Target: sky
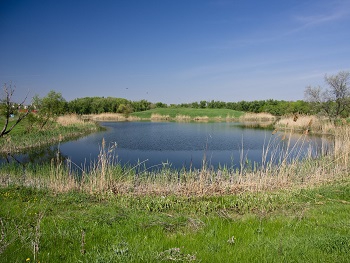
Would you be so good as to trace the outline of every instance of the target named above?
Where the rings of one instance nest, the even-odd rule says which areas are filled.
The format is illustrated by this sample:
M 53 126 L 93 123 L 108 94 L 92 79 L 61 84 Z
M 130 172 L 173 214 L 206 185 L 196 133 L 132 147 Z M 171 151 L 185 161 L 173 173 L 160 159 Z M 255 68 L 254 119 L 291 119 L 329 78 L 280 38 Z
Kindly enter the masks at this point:
M 333 75 L 341 71 L 350 71 L 350 0 L 290 0 L 286 1 L 276 0 L 125 0 L 59 0 L 0 0 L 0 84 L 15 87 L 15 98 L 38 95 L 43 98 L 51 90 L 61 93 L 67 101 L 84 97 L 119 97 L 135 101 L 145 99 L 151 102 L 174 104 L 216 100 L 228 102 L 274 99 L 292 101 L 303 99 L 306 86 L 324 86 L 324 74 Z

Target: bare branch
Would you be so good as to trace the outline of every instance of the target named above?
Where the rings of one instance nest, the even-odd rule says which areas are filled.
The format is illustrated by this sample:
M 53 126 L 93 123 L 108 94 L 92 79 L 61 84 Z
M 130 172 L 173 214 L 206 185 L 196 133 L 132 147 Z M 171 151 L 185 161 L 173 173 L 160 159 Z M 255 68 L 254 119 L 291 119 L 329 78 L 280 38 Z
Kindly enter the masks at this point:
M 4 97 L 0 102 L 0 111 L 1 115 L 5 118 L 5 121 L 3 127 L 0 132 L 0 138 L 7 134 L 8 134 L 29 114 L 31 110 L 31 107 L 28 107 L 24 113 L 20 113 L 19 110 L 24 104 L 28 96 L 29 92 L 27 94 L 22 102 L 18 105 L 17 105 L 13 102 L 12 101 L 12 97 L 14 93 L 15 89 L 14 90 L 10 84 L 9 88 L 5 83 L 3 87 Z M 15 122 L 9 127 L 10 120 L 11 116 L 14 112 L 18 112 L 18 116 Z

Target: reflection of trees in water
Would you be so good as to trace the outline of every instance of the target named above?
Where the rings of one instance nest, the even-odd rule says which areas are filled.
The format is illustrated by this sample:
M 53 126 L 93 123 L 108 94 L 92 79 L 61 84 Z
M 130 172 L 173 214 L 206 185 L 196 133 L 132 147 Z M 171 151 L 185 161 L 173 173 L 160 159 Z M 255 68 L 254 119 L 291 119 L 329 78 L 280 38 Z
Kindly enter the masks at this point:
M 0 157 L 6 162 L 9 163 L 15 162 L 24 165 L 31 163 L 32 164 L 41 164 L 50 163 L 54 159 L 56 164 L 57 163 L 61 162 L 67 159 L 67 156 L 63 155 L 59 150 L 58 146 L 49 146 L 51 147 L 46 147 L 34 149 L 29 150 L 26 154 L 8 154 Z

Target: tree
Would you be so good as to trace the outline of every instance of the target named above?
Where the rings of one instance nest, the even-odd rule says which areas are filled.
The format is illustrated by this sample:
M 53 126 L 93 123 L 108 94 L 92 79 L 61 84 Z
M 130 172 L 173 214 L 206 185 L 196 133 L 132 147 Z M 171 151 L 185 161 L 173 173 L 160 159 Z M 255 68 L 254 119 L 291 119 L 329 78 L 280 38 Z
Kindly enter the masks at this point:
M 55 119 L 60 115 L 65 113 L 67 109 L 67 103 L 65 99 L 63 98 L 61 93 L 58 93 L 54 91 L 50 91 L 46 97 L 42 98 L 42 99 L 37 96 L 36 95 L 33 99 L 33 103 L 38 110 L 38 114 L 37 117 L 40 124 L 40 128 L 43 129 L 46 124 L 51 120 Z
M 308 86 L 305 90 L 305 98 L 313 105 L 313 109 L 317 112 L 321 112 L 327 115 L 331 120 L 335 120 L 340 117 L 344 115 L 348 115 L 347 109 L 348 111 L 350 108 L 350 89 L 349 84 L 350 76 L 350 72 L 342 71 L 337 74 L 338 75 L 325 76 L 324 80 L 328 87 L 329 88 L 324 90 L 320 87 L 314 87 Z
M 9 87 L 5 84 L 4 83 L 3 89 L 4 95 L 2 99 L 1 97 L 0 104 L 0 112 L 1 116 L 5 118 L 5 123 L 4 121 L 3 127 L 0 132 L 0 137 L 4 137 L 3 136 L 10 133 L 30 112 L 30 107 L 26 109 L 24 109 L 24 104 L 27 98 L 27 95 L 25 98 L 20 104 L 17 104 L 12 101 L 12 97 L 14 93 L 15 89 L 10 85 Z M 15 118 L 13 123 L 10 126 L 10 120 L 11 118 Z

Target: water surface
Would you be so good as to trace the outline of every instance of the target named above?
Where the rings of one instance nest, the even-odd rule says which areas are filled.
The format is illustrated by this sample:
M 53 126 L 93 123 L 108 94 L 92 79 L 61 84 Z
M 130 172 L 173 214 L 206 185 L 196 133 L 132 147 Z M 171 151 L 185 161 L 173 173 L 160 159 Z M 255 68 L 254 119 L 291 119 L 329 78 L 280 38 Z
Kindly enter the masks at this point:
M 201 168 L 204 159 L 207 166 L 215 168 L 222 166 L 237 168 L 243 163 L 261 164 L 263 153 L 268 147 L 270 153 L 281 158 L 286 152 L 290 153 L 289 158 L 297 155 L 299 159 L 310 153 L 315 156 L 325 143 L 321 138 L 301 135 L 295 135 L 290 138 L 290 134 L 279 133 L 273 134 L 270 130 L 252 129 L 242 128 L 239 123 L 188 123 L 166 122 L 105 122 L 100 124 L 108 129 L 104 132 L 96 133 L 77 140 L 63 143 L 59 146 L 60 152 L 78 165 L 86 165 L 95 160 L 99 153 L 103 138 L 107 146 L 116 144 L 115 155 L 120 164 L 136 165 L 140 161 L 148 167 L 160 167 L 166 163 L 174 168 Z

